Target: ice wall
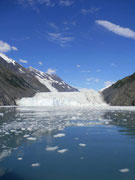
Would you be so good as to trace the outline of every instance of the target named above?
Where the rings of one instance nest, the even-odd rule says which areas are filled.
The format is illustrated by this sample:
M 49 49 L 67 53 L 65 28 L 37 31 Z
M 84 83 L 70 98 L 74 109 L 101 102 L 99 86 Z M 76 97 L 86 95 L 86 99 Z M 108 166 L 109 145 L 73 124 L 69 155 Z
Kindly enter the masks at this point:
M 41 93 L 37 93 L 34 97 L 30 98 L 22 98 L 21 100 L 17 100 L 17 104 L 20 106 L 100 106 L 107 105 L 103 100 L 101 94 L 93 90 L 88 90 L 90 91 L 80 92 L 57 92 Z

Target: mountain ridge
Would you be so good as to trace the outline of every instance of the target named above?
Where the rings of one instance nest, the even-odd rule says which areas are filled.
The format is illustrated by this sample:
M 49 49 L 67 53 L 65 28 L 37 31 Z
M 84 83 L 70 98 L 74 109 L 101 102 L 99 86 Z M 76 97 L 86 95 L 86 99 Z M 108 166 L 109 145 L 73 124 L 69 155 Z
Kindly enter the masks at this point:
M 62 92 L 79 91 L 77 89 L 67 84 L 61 79 L 58 76 L 54 75 L 50 75 L 42 72 L 33 68 L 29 69 L 31 68 L 25 68 L 14 60 L 10 58 L 4 54 L 0 53 L 0 105 L 16 105 L 16 99 L 19 99 L 23 97 L 30 97 L 34 96 L 37 92 L 51 92 L 52 89 L 50 90 L 51 83 L 54 83 L 53 86 L 54 89 L 58 89 L 56 90 Z M 62 83 L 62 85 L 56 85 L 59 83 L 53 82 L 53 78 Z M 48 81 L 47 77 L 52 79 L 52 81 Z M 43 82 L 44 81 L 48 82 L 48 84 L 47 83 Z M 49 84 L 50 85 L 48 88 L 47 85 Z M 36 74 L 34 71 L 36 70 Z

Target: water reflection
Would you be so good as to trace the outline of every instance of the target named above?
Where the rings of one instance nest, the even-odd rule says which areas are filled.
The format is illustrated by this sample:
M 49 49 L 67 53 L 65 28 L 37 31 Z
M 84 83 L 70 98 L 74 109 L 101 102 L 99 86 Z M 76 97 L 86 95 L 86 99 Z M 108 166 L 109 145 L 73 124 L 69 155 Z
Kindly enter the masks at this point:
M 62 130 L 66 127 L 76 126 L 79 127 L 85 127 L 101 125 L 115 125 L 123 127 L 127 127 L 120 131 L 129 135 L 135 135 L 135 111 L 128 111 L 104 109 L 99 109 L 95 108 L 91 109 L 87 108 L 76 109 L 68 108 L 43 108 L 38 107 L 34 108 L 18 107 L 0 108 L 0 109 L 0 160 L 10 155 L 13 150 L 17 148 L 26 141 L 36 140 L 43 136 L 46 136 L 48 141 L 52 141 L 50 140 L 53 139 L 54 132 Z
M 135 112 L 133 111 L 109 111 L 105 113 L 104 116 L 105 119 L 111 120 L 110 123 L 111 125 L 120 126 L 118 127 L 122 127 L 124 128 L 118 131 L 122 132 L 125 135 L 135 135 Z
M 25 108 L 16 107 L 4 108 L 0 108 L 0 180 L 4 180 L 13 179 L 17 180 L 30 179 L 36 180 L 42 177 L 41 179 L 76 179 L 80 180 L 85 179 L 91 179 L 98 180 L 104 174 L 104 179 L 125 179 L 121 175 L 120 170 L 127 168 L 130 170 L 127 174 L 127 179 L 135 179 L 134 172 L 134 162 L 133 158 L 135 154 L 134 147 L 134 138 L 127 138 L 135 135 L 135 111 L 117 109 L 109 108 L 111 109 L 97 108 L 61 108 L 29 108 Z M 123 136 L 123 134 L 129 135 L 131 136 Z M 97 168 L 98 170 L 99 175 L 97 174 Z M 111 165 L 109 165 L 111 161 Z

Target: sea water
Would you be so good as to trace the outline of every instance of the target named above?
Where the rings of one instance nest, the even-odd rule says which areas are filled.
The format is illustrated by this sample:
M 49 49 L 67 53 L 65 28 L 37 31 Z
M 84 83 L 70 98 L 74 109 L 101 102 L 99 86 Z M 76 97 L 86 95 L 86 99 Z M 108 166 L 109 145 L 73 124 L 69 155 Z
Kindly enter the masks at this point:
M 112 107 L 104 108 L 99 107 L 73 108 L 39 107 L 1 107 L 0 110 L 0 180 L 126 180 L 124 179 L 135 180 L 135 109 L 133 108 Z

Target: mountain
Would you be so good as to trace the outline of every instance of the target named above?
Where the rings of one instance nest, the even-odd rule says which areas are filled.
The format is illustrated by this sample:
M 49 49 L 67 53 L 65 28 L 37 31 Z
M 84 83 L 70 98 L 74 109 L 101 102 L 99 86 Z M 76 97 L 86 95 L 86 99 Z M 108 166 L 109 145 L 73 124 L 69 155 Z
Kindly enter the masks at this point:
M 41 83 L 47 87 L 48 87 L 48 89 L 52 92 L 71 92 L 78 91 L 77 89 L 71 86 L 66 83 L 60 78 L 55 74 L 50 74 L 42 72 L 32 67 L 29 67 L 28 69 L 29 73 L 30 71 L 32 75 L 37 78 L 40 82 Z
M 106 89 L 102 91 L 103 97 L 104 95 L 104 100 L 111 105 L 116 106 L 134 106 L 135 104 L 135 73 L 122 79 L 118 81 L 108 88 L 106 88 Z
M 18 63 L 4 54 L 0 53 L 0 105 L 16 105 L 16 104 L 15 100 L 24 97 L 30 97 L 34 96 L 37 92 L 51 92 L 58 91 L 62 92 L 71 91 L 78 91 L 78 90 L 72 87 L 65 83 L 65 82 L 55 75 L 46 74 L 31 67 L 27 69 L 22 66 Z

